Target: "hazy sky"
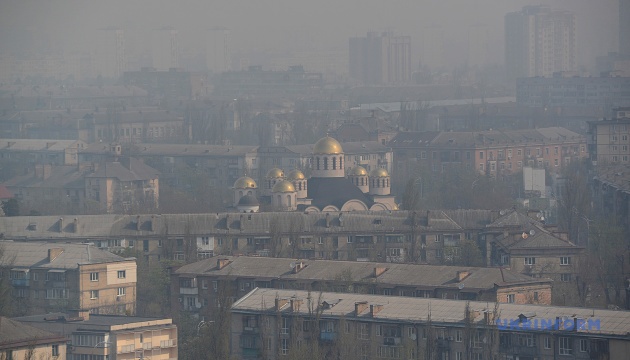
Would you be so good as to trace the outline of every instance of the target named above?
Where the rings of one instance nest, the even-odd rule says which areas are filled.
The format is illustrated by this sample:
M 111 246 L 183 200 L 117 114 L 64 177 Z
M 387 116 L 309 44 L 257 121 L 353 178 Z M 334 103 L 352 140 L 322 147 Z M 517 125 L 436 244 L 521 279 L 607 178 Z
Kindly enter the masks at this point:
M 0 45 L 1 49 L 14 48 L 22 41 L 69 51 L 89 50 L 96 29 L 111 26 L 124 28 L 129 53 L 133 53 L 133 48 L 150 47 L 150 31 L 162 26 L 172 26 L 178 29 L 182 49 L 188 53 L 203 52 L 205 29 L 216 26 L 224 26 L 230 28 L 232 52 L 255 50 L 301 48 L 313 49 L 346 48 L 349 37 L 363 35 L 368 31 L 381 31 L 389 29 L 412 38 L 412 46 L 416 53 L 423 28 L 436 25 L 444 27 L 446 55 L 460 56 L 456 50 L 465 46 L 468 25 L 487 24 L 490 34 L 491 54 L 499 64 L 503 62 L 503 23 L 506 12 L 519 10 L 525 4 L 545 4 L 558 8 L 575 11 L 577 15 L 579 63 L 590 65 L 596 55 L 617 50 L 618 0 L 390 0 L 322 0 L 312 1 L 290 0 L 33 0 L 0 0 Z

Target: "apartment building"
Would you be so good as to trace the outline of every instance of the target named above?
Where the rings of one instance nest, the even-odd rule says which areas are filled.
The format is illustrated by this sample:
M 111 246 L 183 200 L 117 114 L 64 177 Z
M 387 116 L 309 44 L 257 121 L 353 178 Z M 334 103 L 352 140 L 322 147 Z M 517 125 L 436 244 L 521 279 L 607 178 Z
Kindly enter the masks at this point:
M 630 231 L 630 172 L 627 166 L 619 164 L 620 165 L 600 168 L 593 180 L 592 190 L 593 190 L 594 207 L 603 213 L 603 216 L 612 220 L 624 227 L 626 231 Z
M 551 279 L 535 278 L 497 267 L 492 268 L 363 262 L 320 260 L 301 260 L 282 258 L 217 256 L 182 266 L 171 272 L 171 304 L 174 312 L 183 310 L 203 316 L 208 316 L 216 310 L 216 305 L 227 299 L 234 300 L 244 296 L 256 287 L 265 288 L 310 290 L 314 292 L 327 291 L 348 292 L 399 296 L 501 302 L 544 304 L 552 304 Z
M 613 110 L 614 114 L 613 118 L 609 120 L 592 121 L 588 122 L 589 129 L 587 134 L 590 157 L 594 165 L 602 166 L 613 165 L 625 165 L 629 164 L 630 158 L 630 108 L 627 107 L 623 108 L 617 108 Z
M 23 166 L 30 166 L 35 164 L 64 165 L 78 165 L 78 153 L 88 145 L 82 140 L 56 140 L 34 139 L 0 139 L 0 160 L 9 160 L 18 162 Z
M 66 337 L 15 321 L 6 317 L 0 317 L 0 358 L 9 360 L 16 359 L 46 359 L 65 360 L 70 358 L 66 356 Z
M 73 308 L 87 309 L 94 314 L 134 314 L 136 306 L 136 283 L 137 279 L 135 258 L 126 259 L 86 244 L 30 242 L 7 241 L 0 241 L 3 254 L 0 263 L 0 275 L 8 279 L 11 286 L 11 294 L 16 313 L 23 315 L 32 314 L 41 314 Z M 61 229 L 78 226 L 77 222 L 64 225 L 62 218 L 54 226 Z M 36 228 L 38 224 L 32 223 L 30 228 Z
M 256 288 L 236 302 L 231 309 L 231 354 L 237 358 L 260 359 L 280 359 L 296 352 L 316 351 L 326 358 L 388 359 L 401 358 L 481 359 L 497 356 L 508 359 L 622 359 L 627 358 L 630 312 L 595 309 L 471 301 L 461 301 L 329 292 L 313 293 L 301 290 L 284 290 Z
M 436 171 L 444 171 L 449 168 L 475 169 L 481 174 L 495 177 L 499 177 L 521 172 L 524 166 L 543 168 L 552 173 L 558 173 L 570 163 L 588 156 L 585 137 L 562 127 L 552 127 L 524 130 L 492 130 L 476 132 L 401 132 L 389 142 L 394 154 L 393 176 L 397 179 L 393 183 L 400 183 L 401 179 L 407 179 L 410 174 L 405 170 L 420 166 Z
M 14 320 L 27 325 L 62 335 L 67 343 L 67 351 L 66 358 L 74 360 L 85 359 L 108 359 L 113 360 L 144 359 L 167 360 L 177 359 L 178 355 L 177 328 L 170 318 L 148 318 L 131 316 L 103 315 L 91 314 L 87 311 L 80 311 L 59 312 L 15 318 Z

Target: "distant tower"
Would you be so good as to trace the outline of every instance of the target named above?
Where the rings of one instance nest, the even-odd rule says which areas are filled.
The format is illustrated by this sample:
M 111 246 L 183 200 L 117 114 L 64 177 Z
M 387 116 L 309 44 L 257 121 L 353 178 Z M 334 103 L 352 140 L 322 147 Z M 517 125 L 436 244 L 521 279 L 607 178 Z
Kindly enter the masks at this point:
M 396 36 L 391 32 L 385 32 L 381 34 L 374 32 L 368 32 L 367 37 L 357 37 L 349 39 L 349 76 L 363 84 L 403 84 L 409 82 L 411 78 L 411 41 L 409 36 Z
M 208 70 L 217 73 L 225 72 L 231 70 L 230 64 L 231 60 L 230 48 L 229 43 L 230 33 L 229 29 L 222 27 L 214 27 L 207 30 L 206 43 L 206 63 Z
M 153 31 L 152 54 L 153 67 L 157 70 L 167 70 L 171 68 L 179 68 L 179 50 L 178 31 L 171 27 L 164 27 Z
M 95 42 L 96 48 L 94 52 L 95 76 L 99 75 L 105 78 L 111 78 L 118 79 L 126 69 L 125 44 L 125 38 L 123 30 L 113 27 L 103 28 L 98 30 L 97 38 Z
M 575 15 L 569 11 L 552 10 L 547 6 L 525 6 L 521 11 L 509 13 L 505 16 L 505 62 L 508 77 L 512 79 L 521 77 L 550 76 L 555 72 L 576 70 L 576 49 L 575 26 Z

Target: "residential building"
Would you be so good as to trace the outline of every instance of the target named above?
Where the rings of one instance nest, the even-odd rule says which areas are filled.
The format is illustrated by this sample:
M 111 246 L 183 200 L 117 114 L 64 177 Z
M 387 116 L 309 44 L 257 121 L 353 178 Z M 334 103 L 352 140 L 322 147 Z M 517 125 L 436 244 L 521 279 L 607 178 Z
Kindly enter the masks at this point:
M 0 160 L 11 160 L 26 166 L 31 166 L 35 164 L 66 165 L 78 165 L 78 153 L 82 150 L 87 147 L 87 143 L 81 140 L 57 140 L 35 139 L 0 139 Z
M 495 302 L 506 302 L 544 304 L 552 304 L 551 280 L 544 278 L 535 278 L 497 267 L 493 268 L 362 262 L 323 260 L 299 260 L 288 258 L 276 258 L 237 256 L 217 256 L 182 266 L 171 272 L 171 303 L 173 313 L 183 310 L 203 316 L 211 315 L 216 309 L 216 304 L 227 298 L 238 299 L 257 287 L 264 288 L 309 290 L 314 292 L 330 291 L 463 300 L 483 300 Z
M 629 58 L 630 58 L 630 25 L 627 20 L 630 18 L 630 0 L 619 0 L 619 52 Z
M 168 70 L 172 68 L 179 68 L 180 53 L 178 35 L 178 31 L 172 27 L 162 27 L 153 31 L 152 36 L 151 50 L 152 52 L 152 61 L 153 67 L 159 70 Z
M 166 68 L 160 68 L 155 66 L 151 68 L 145 67 L 138 71 L 126 71 L 122 76 L 122 83 L 131 86 L 136 86 L 147 91 L 149 98 L 189 99 L 203 91 L 201 84 L 197 80 L 204 77 L 203 75 L 180 69 L 176 67 Z
M 576 48 L 575 13 L 559 10 L 553 10 L 547 6 L 538 6 L 525 6 L 521 11 L 509 13 L 505 16 L 505 60 L 508 76 L 513 79 L 525 77 L 544 76 L 551 76 L 554 72 L 563 71 L 576 71 Z
M 109 359 L 113 360 L 142 359 L 169 360 L 178 358 L 177 328 L 170 318 L 147 318 L 143 317 L 91 314 L 87 311 L 80 310 L 76 311 L 59 312 L 15 318 L 14 320 L 27 325 L 62 335 L 67 343 L 67 359 Z
M 66 337 L 15 321 L 6 317 L 0 316 L 0 358 L 9 360 L 16 359 L 46 359 L 65 360 L 71 358 L 66 356 Z
M 544 110 L 543 116 L 549 118 L 560 116 L 566 111 L 571 111 L 567 108 L 600 108 L 609 109 L 616 106 L 628 106 L 630 102 L 630 77 L 614 76 L 603 74 L 599 77 L 569 75 L 564 77 L 562 73 L 554 73 L 552 77 L 540 77 L 520 78 L 516 80 L 516 100 L 519 105 L 541 108 Z
M 602 217 L 609 219 L 619 225 L 624 227 L 626 233 L 630 232 L 630 172 L 627 165 L 619 164 L 618 165 L 599 168 L 592 184 L 594 209 L 601 212 Z M 583 220 L 590 224 L 590 219 Z
M 16 312 L 23 315 L 30 314 L 41 314 L 73 308 L 86 309 L 94 313 L 109 314 L 134 314 L 136 305 L 136 262 L 134 257 L 126 259 L 88 244 L 28 242 L 9 241 L 3 240 L 0 244 L 4 253 L 0 265 L 0 274 L 9 279 L 12 287 L 11 294 L 16 307 Z M 76 220 L 65 222 L 61 217 L 54 227 L 59 233 L 79 230 L 83 225 Z M 38 224 L 32 223 L 29 228 L 36 230 Z
M 394 152 L 393 183 L 398 184 L 412 176 L 408 171 L 419 166 L 432 171 L 443 171 L 449 168 L 475 169 L 481 174 L 499 178 L 521 172 L 524 166 L 543 168 L 552 173 L 558 173 L 570 163 L 588 156 L 585 137 L 564 128 L 552 127 L 527 130 L 491 130 L 475 132 L 401 132 L 390 141 L 389 145 Z
M 329 292 L 313 293 L 301 290 L 284 290 L 256 288 L 236 302 L 231 309 L 231 352 L 234 357 L 257 359 L 280 359 L 287 355 L 306 349 L 317 349 L 324 356 L 346 356 L 359 359 L 433 357 L 445 359 L 482 359 L 497 355 L 502 358 L 575 359 L 623 359 L 627 357 L 630 312 L 596 309 L 471 301 L 460 301 Z
M 350 77 L 364 85 L 399 84 L 408 83 L 411 79 L 411 41 L 409 36 L 401 36 L 395 35 L 391 32 L 384 32 L 381 34 L 374 32 L 368 32 L 366 37 L 357 37 L 349 39 L 349 73 Z
M 94 60 L 95 74 L 104 78 L 114 79 L 118 80 L 126 69 L 125 42 L 124 30 L 112 27 L 98 29 L 96 44 Z
M 588 122 L 589 127 L 588 134 L 588 143 L 590 158 L 594 165 L 601 166 L 605 166 L 609 165 L 616 166 L 622 166 L 630 163 L 630 107 L 614 108 L 615 117 L 609 120 L 592 121 Z

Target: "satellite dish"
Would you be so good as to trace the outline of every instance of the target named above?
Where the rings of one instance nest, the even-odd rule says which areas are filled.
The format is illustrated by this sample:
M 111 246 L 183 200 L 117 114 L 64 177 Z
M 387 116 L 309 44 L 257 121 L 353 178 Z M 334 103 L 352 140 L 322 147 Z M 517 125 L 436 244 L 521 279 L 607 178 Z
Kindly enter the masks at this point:
M 505 215 L 505 210 L 500 210 L 499 213 L 501 216 Z
M 465 285 L 462 283 L 458 285 L 458 289 L 460 290 L 464 289 Z
M 526 232 L 523 232 L 521 236 L 523 239 L 527 239 L 528 235 Z
M 534 231 L 533 229 L 529 231 L 529 234 L 533 236 L 534 234 L 535 236 L 535 229 Z
M 291 262 L 290 264 L 290 268 L 293 269 L 295 268 L 297 264 L 295 263 L 297 262 Z

